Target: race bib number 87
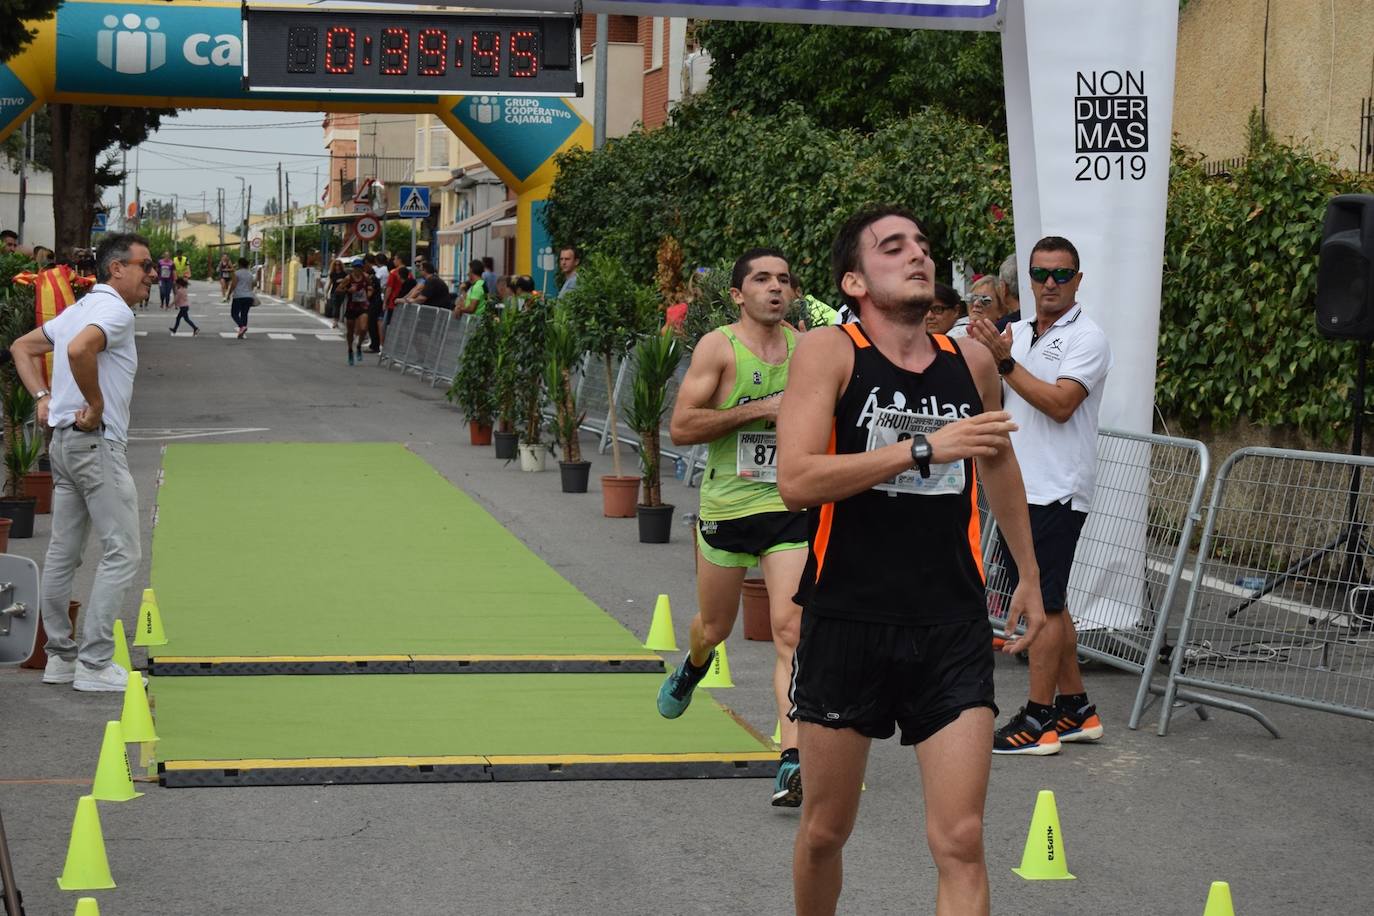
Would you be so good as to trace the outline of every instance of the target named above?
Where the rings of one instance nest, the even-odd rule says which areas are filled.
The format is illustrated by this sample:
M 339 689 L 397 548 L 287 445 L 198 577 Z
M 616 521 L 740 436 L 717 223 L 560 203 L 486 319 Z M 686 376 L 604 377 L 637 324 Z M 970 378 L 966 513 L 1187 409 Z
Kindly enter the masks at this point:
M 737 476 L 744 479 L 775 483 L 777 479 L 777 457 L 776 432 L 740 432 L 738 436 L 737 453 Z
M 871 451 L 897 442 L 909 440 L 916 433 L 928 435 L 949 423 L 953 419 L 887 408 L 878 408 L 870 423 L 867 450 Z M 966 481 L 963 461 L 931 465 L 929 478 L 922 478 L 918 470 L 914 469 L 903 472 L 887 482 L 876 485 L 874 489 L 895 493 L 926 495 L 940 495 L 961 494 L 964 490 Z

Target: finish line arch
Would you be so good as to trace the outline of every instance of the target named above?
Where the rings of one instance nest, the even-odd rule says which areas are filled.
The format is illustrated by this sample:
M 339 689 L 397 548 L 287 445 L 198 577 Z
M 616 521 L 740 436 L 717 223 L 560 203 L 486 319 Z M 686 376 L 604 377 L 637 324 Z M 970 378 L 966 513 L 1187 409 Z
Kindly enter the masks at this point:
M 1178 5 L 1168 0 L 778 0 L 583 0 L 586 12 L 1001 32 L 1017 255 L 1023 277 L 1033 241 L 1049 233 L 1071 237 L 1082 254 L 1085 276 L 1079 299 L 1111 339 L 1117 362 L 1103 398 L 1103 425 L 1135 432 L 1151 432 L 1169 163 Z M 242 87 L 242 6 L 223 0 L 148 2 L 66 0 L 52 21 L 28 24 L 38 33 L 34 43 L 0 67 L 0 140 L 9 135 L 38 105 L 47 102 L 125 106 L 436 114 L 517 196 L 517 270 L 534 276 L 536 288 L 552 285 L 552 259 L 537 257 L 551 243 L 539 217 L 557 172 L 552 159 L 561 151 L 592 145 L 592 128 L 567 100 L 543 97 L 249 92 Z M 518 10 L 533 6 L 554 13 L 573 13 L 579 0 L 480 0 L 484 9 Z M 407 0 L 379 0 L 381 9 L 399 3 Z M 133 33 L 119 46 L 119 32 Z M 1022 308 L 1034 309 L 1028 294 Z
M 0 141 L 10 134 L 39 106 L 48 102 L 128 107 L 222 109 L 354 113 L 436 114 L 517 196 L 516 272 L 532 275 L 536 288 L 556 287 L 554 269 L 537 254 L 552 244 L 539 216 L 557 171 L 552 158 L 561 151 L 592 144 L 592 128 L 565 99 L 516 95 L 494 96 L 250 92 L 242 87 L 242 9 L 239 3 L 190 0 L 151 3 L 67 0 L 50 20 L 27 24 L 38 33 L 31 45 L 0 66 Z

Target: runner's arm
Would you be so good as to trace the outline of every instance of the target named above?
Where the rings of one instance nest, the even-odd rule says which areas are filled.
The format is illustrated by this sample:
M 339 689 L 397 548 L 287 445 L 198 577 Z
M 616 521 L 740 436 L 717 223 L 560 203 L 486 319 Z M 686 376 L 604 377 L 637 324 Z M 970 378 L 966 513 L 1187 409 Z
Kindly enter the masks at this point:
M 728 340 L 723 334 L 714 331 L 705 335 L 694 350 L 687 374 L 679 389 L 670 423 L 670 436 L 676 446 L 708 443 L 759 419 L 774 419 L 777 415 L 780 398 L 764 398 L 725 410 L 717 409 L 711 402 L 732 353 Z
M 1014 450 L 1009 446 L 991 455 L 979 457 L 977 461 L 978 474 L 985 486 L 988 505 L 1020 574 L 1018 585 L 1013 594 L 1006 624 L 1004 652 L 1013 653 L 1023 651 L 1031 645 L 1043 626 L 1045 618 L 1042 601 L 1038 563 L 1035 556 L 1023 479 Z M 993 356 L 985 346 L 974 340 L 964 339 L 958 343 L 977 385 L 985 411 L 1001 411 L 1001 387 Z M 1025 624 L 1025 634 L 1017 638 L 1016 631 L 1022 619 Z

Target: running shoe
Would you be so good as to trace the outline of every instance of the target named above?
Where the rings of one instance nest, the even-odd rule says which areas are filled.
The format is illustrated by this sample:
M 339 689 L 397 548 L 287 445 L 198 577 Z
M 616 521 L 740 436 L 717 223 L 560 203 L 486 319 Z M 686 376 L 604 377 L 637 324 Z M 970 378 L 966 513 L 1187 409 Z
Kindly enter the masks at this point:
M 771 804 L 776 807 L 787 807 L 791 808 L 800 807 L 802 802 L 802 784 L 799 763 L 795 761 L 785 760 L 780 763 L 775 780 Z
M 697 674 L 688 669 L 687 658 L 672 672 L 668 675 L 660 689 L 657 699 L 657 709 L 664 718 L 674 719 L 682 715 L 690 704 L 693 692 L 697 685 L 704 677 L 714 661 L 715 652 L 713 649 L 704 667 Z
M 1059 753 L 1061 746 L 1058 733 L 1051 723 L 1042 723 L 1035 718 L 1027 714 L 1024 706 L 1010 721 L 995 733 L 993 754 L 1046 756 Z
M 1061 742 L 1084 742 L 1097 741 L 1102 737 L 1104 730 L 1096 711 L 1095 705 L 1090 704 L 1075 710 L 1058 706 L 1055 710 L 1055 729 Z

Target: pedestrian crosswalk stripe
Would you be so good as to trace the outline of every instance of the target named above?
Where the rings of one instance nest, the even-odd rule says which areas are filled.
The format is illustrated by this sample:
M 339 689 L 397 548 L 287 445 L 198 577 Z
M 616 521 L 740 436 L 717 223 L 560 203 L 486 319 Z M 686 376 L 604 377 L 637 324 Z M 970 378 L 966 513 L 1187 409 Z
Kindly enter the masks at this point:
M 336 334 L 316 334 L 315 337 L 317 340 L 331 342 L 337 342 L 337 340 L 342 339 L 342 335 Z
M 268 333 L 267 335 L 270 339 L 277 340 L 295 340 L 296 338 L 294 334 L 288 333 Z
M 235 338 L 238 336 L 237 332 L 220 332 L 220 336 L 223 338 Z

